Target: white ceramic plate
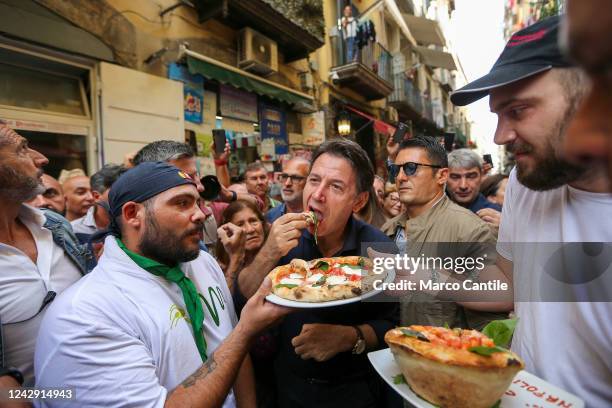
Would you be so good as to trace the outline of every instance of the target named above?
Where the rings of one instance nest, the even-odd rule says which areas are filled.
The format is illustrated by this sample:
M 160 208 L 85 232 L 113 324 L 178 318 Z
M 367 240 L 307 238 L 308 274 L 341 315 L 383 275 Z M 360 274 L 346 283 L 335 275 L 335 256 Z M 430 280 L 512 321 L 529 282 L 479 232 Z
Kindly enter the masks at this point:
M 357 297 L 326 302 L 320 302 L 316 303 L 310 302 L 300 302 L 283 298 L 271 293 L 265 298 L 270 302 L 279 305 L 293 308 L 306 309 L 324 308 L 340 306 L 358 302 L 369 298 L 381 292 L 381 290 L 373 290 Z M 395 270 L 388 270 L 385 277 L 384 282 L 388 283 L 393 281 L 395 278 Z
M 550 408 L 562 406 L 570 406 L 574 408 L 584 408 L 584 402 L 574 395 L 562 390 L 523 370 L 517 374 L 506 393 L 502 396 L 500 408 L 520 408 L 531 407 Z M 406 383 L 394 384 L 394 377 L 401 373 L 389 348 L 369 353 L 368 358 L 380 376 L 414 408 L 437 408 L 435 406 L 417 396 Z M 559 405 L 561 401 L 565 401 L 565 405 Z

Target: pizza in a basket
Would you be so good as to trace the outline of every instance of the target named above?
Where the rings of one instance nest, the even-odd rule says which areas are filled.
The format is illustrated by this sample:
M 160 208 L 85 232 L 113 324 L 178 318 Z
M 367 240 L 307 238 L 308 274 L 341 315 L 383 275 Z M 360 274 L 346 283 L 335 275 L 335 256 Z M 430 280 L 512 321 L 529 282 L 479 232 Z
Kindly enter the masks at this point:
M 373 281 L 382 277 L 373 272 L 372 263 L 370 259 L 358 256 L 347 256 L 316 259 L 308 262 L 300 259 L 295 259 L 289 264 L 280 266 L 271 271 L 269 275 L 272 281 L 272 292 L 281 298 L 303 302 L 324 302 L 357 297 L 373 289 Z
M 492 408 L 508 388 L 515 375 L 523 368 L 524 364 L 516 354 L 504 348 L 497 346 L 491 338 L 475 330 L 455 329 L 439 327 L 413 325 L 408 327 L 399 327 L 386 332 L 385 339 L 390 348 L 407 384 L 422 398 L 440 407 L 467 408 Z

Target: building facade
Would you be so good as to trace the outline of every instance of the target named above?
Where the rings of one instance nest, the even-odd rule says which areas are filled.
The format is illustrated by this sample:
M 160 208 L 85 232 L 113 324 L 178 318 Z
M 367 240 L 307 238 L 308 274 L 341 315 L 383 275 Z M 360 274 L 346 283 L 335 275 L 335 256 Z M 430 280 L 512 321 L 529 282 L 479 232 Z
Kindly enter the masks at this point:
M 451 106 L 448 94 L 466 81 L 444 29 L 455 5 L 452 0 L 425 1 L 395 0 L 161 0 L 154 2 L 146 0 L 4 0 L 0 5 L 0 116 L 30 140 L 31 144 L 52 159 L 48 172 L 56 177 L 62 168 L 82 168 L 91 173 L 106 163 L 118 163 L 147 143 L 161 138 L 188 142 L 197 150 L 202 174 L 215 172 L 211 152 L 213 133 L 223 132 L 233 146 L 230 173 L 237 177 L 248 163 L 260 158 L 271 172 L 279 170 L 281 161 L 291 154 L 306 156 L 325 139 L 340 136 L 352 138 L 364 147 L 382 174 L 386 140 L 399 121 L 407 123 L 410 133 L 441 136 L 452 131 L 458 144 L 469 144 L 469 122 L 464 109 Z M 342 24 L 348 6 L 351 24 Z

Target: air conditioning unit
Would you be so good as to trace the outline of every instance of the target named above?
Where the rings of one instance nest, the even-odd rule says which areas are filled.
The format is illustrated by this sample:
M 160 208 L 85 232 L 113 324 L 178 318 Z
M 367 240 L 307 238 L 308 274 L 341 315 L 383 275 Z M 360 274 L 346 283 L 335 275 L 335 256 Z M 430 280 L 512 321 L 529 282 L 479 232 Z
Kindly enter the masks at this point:
M 252 29 L 248 27 L 240 31 L 238 47 L 238 67 L 250 72 L 263 76 L 267 76 L 278 71 L 278 56 L 277 43 Z

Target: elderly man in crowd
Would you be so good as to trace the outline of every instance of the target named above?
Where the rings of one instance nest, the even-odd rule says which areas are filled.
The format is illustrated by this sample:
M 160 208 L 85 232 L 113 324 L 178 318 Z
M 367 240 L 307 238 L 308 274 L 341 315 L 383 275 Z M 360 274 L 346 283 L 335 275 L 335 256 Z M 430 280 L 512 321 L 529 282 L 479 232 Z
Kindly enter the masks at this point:
M 47 174 L 43 174 L 41 179 L 44 190 L 42 193 L 37 195 L 34 199 L 27 202 L 30 205 L 37 208 L 43 208 L 52 210 L 61 215 L 65 215 L 65 209 L 66 205 L 65 198 L 62 187 L 58 180 Z
M 94 205 L 94 198 L 92 191 L 89 177 L 85 175 L 78 175 L 76 176 L 70 177 L 63 181 L 62 186 L 66 201 L 66 219 L 69 221 L 73 221 L 86 215 L 88 210 Z
M 280 182 L 282 183 L 281 192 L 283 203 L 273 208 L 266 214 L 266 218 L 269 223 L 273 223 L 278 218 L 287 213 L 299 213 L 303 212 L 303 191 L 311 162 L 303 158 L 295 157 L 283 163 L 283 170 L 279 178 Z
M 246 168 L 244 176 L 245 180 L 245 184 L 249 193 L 258 196 L 264 203 L 264 213 L 275 207 L 280 205 L 281 203 L 269 196 L 269 191 L 270 185 L 267 173 L 268 173 L 264 165 L 258 162 L 255 162 L 248 165 Z
M 310 310 L 292 314 L 280 325 L 279 351 L 274 363 L 280 407 L 348 406 L 362 407 L 386 404 L 384 389 L 367 359 L 366 352 L 384 347 L 384 333 L 397 324 L 397 303 L 374 302 L 370 303 L 355 303 L 330 310 Z M 361 245 L 392 244 L 390 240 L 375 228 L 354 218 L 352 213 L 363 206 L 368 199 L 373 181 L 373 168 L 365 152 L 357 143 L 343 139 L 324 142 L 315 152 L 303 194 L 304 209 L 315 212 L 319 221 L 316 244 L 312 225 L 307 231 L 303 214 L 288 213 L 278 219 L 272 227 L 275 231 L 252 263 L 240 273 L 235 296 L 239 305 L 252 295 L 267 273 L 277 265 L 285 265 L 295 258 L 307 260 L 332 256 L 366 255 Z
M 21 383 L 32 387 L 34 380 L 34 348 L 42 318 L 47 311 L 47 305 L 60 293 L 85 274 L 86 253 L 78 243 L 67 221 L 55 212 L 36 209 L 24 204 L 46 190 L 41 180 L 43 166 L 48 163 L 47 158 L 29 147 L 27 140 L 0 121 L 0 271 L 0 355 L 4 357 L 0 362 L 0 386 L 14 387 Z
M 454 202 L 478 215 L 483 220 L 496 229 L 499 227 L 501 216 L 501 206 L 487 200 L 484 195 L 480 193 L 480 188 L 485 176 L 483 168 L 483 160 L 477 153 L 472 150 L 464 148 L 455 150 L 448 154 L 448 165 L 449 171 L 447 183 L 447 191 L 450 197 Z
M 43 322 L 36 352 L 37 387 L 74 387 L 76 396 L 75 406 L 158 406 L 173 407 L 196 406 L 255 406 L 254 386 L 250 361 L 246 354 L 254 335 L 286 314 L 288 310 L 265 302 L 271 286 L 268 278 L 242 310 L 242 320 L 237 322 L 230 294 L 221 269 L 211 256 L 200 250 L 204 217 L 199 205 L 200 198 L 195 182 L 181 170 L 167 163 L 145 162 L 131 169 L 119 178 L 110 191 L 109 200 L 112 218 L 111 231 L 113 235 L 106 238 L 104 253 L 94 271 L 55 301 Z M 46 406 L 64 406 L 65 402 L 47 399 Z

